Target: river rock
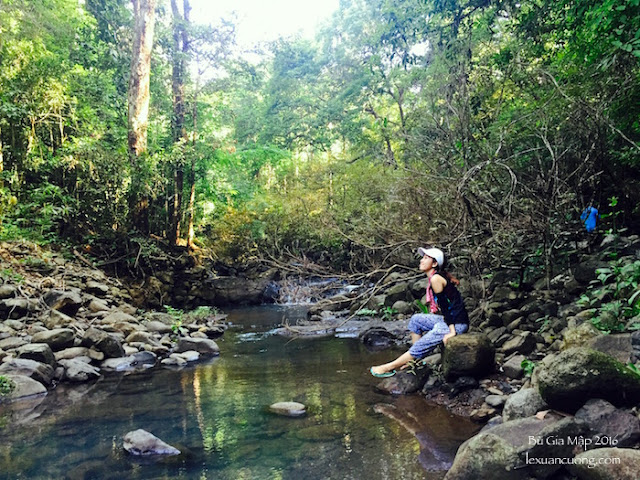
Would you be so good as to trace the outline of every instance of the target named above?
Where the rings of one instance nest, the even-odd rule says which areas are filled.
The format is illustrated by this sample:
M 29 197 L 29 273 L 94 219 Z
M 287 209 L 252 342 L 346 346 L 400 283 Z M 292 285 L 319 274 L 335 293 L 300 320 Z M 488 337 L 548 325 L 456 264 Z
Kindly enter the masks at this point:
M 45 302 L 51 309 L 60 311 L 65 314 L 73 317 L 78 311 L 82 305 L 82 297 L 77 293 L 72 291 L 50 290 L 43 297 Z
M 536 347 L 536 340 L 534 334 L 528 331 L 526 331 L 513 337 L 502 345 L 501 349 L 505 355 L 509 355 L 513 353 L 518 353 L 526 355 L 532 352 Z
M 75 338 L 74 331 L 70 329 L 60 328 L 59 329 L 47 330 L 33 335 L 32 340 L 33 343 L 45 343 L 49 345 L 53 351 L 61 350 L 73 346 Z
M 561 349 L 564 350 L 576 347 L 582 347 L 589 344 L 595 338 L 602 336 L 602 332 L 596 329 L 594 325 L 591 322 L 587 321 L 577 326 L 565 328 L 562 333 L 563 341 Z
M 640 450 L 621 448 L 599 448 L 586 451 L 577 455 L 574 462 L 568 466 L 568 470 L 581 480 L 638 480 L 640 477 Z
M 17 350 L 17 357 L 20 358 L 29 359 L 49 365 L 54 368 L 57 364 L 52 350 L 49 345 L 42 343 L 35 343 L 33 344 L 28 344 L 21 347 Z
M 376 387 L 376 389 L 384 393 L 395 395 L 401 395 L 413 393 L 421 389 L 425 384 L 429 378 L 430 370 L 429 366 L 423 366 L 415 369 L 415 373 L 411 373 L 406 371 L 398 371 L 394 376 L 383 379 Z
M 59 362 L 65 369 L 64 378 L 65 379 L 71 382 L 84 382 L 101 377 L 100 376 L 100 369 L 77 359 L 64 359 Z
M 605 262 L 594 259 L 590 259 L 577 265 L 574 269 L 573 275 L 576 281 L 583 285 L 587 285 L 591 281 L 596 279 L 597 275 L 596 270 L 599 268 L 603 268 L 608 266 Z
M 90 293 L 99 297 L 105 297 L 109 292 L 109 287 L 106 285 L 96 281 L 91 280 L 86 283 L 86 291 Z
M 631 334 L 612 334 L 608 335 L 600 335 L 591 339 L 588 345 L 591 348 L 606 354 L 625 364 L 629 363 L 633 354 Z
M 485 399 L 485 403 L 490 406 L 494 408 L 501 408 L 505 403 L 507 397 L 503 395 L 496 395 L 490 394 L 492 395 L 488 395 Z
M 524 370 L 522 366 L 522 362 L 526 359 L 523 355 L 515 355 L 508 360 L 503 364 L 502 369 L 506 376 L 513 379 L 518 379 L 522 377 L 524 373 Z
M 536 388 L 524 388 L 509 396 L 505 403 L 503 411 L 503 419 L 505 422 L 521 418 L 525 418 L 535 415 L 537 412 L 548 409 L 548 406 Z
M 16 286 L 12 285 L 1 285 L 0 288 L 0 299 L 6 299 L 15 297 L 18 292 L 18 290 Z
M 541 419 L 532 417 L 510 421 L 495 426 L 473 437 L 462 444 L 457 453 L 452 466 L 445 476 L 445 480 L 520 480 L 528 478 L 546 478 L 562 467 L 556 464 L 544 465 L 528 465 L 524 463 L 523 458 L 572 458 L 575 445 L 568 445 L 566 441 L 563 445 L 548 445 L 546 440 L 581 436 L 586 430 L 586 426 L 571 418 L 563 418 L 550 414 Z M 536 442 L 531 442 L 530 438 L 542 439 L 541 445 Z
M 109 324 L 128 323 L 137 324 L 138 322 L 137 318 L 129 314 L 125 313 L 121 311 L 114 311 L 101 320 L 101 324 Z
M 155 346 L 159 346 L 160 344 L 158 340 L 151 334 L 149 332 L 135 331 L 128 335 L 125 341 L 128 343 L 139 342 L 150 345 Z
M 539 364 L 534 373 L 541 396 L 551 407 L 572 413 L 582 406 L 590 398 L 601 398 L 607 400 L 617 406 L 635 406 L 640 400 L 640 377 L 631 371 L 627 367 L 611 357 L 600 352 L 585 348 L 572 348 L 553 356 L 548 356 Z
M 600 399 L 591 399 L 581 408 L 576 412 L 575 417 L 586 422 L 594 433 L 592 445 L 614 446 L 621 447 L 630 447 L 635 445 L 640 439 L 640 419 L 636 416 L 626 411 L 617 408 L 607 401 Z M 607 443 L 610 439 L 614 439 L 615 445 Z
M 9 298 L 11 299 L 0 300 L 0 313 L 6 316 L 4 318 L 9 318 L 16 319 L 21 318 L 30 313 L 37 311 L 39 308 L 39 303 L 36 299 L 16 298 Z
M 127 433 L 124 438 L 123 448 L 132 455 L 140 456 L 161 455 L 179 455 L 181 451 L 161 440 L 149 432 L 142 429 L 138 429 Z
M 445 347 L 442 359 L 443 373 L 448 380 L 459 376 L 472 376 L 477 377 L 493 371 L 495 358 L 495 351 L 487 336 L 480 334 L 461 334 L 450 338 Z
M 102 300 L 93 298 L 90 302 L 89 301 L 88 308 L 89 310 L 94 313 L 101 312 L 105 312 L 109 311 L 109 308 L 106 302 Z
M 153 320 L 144 323 L 144 325 L 148 331 L 153 332 L 161 333 L 162 334 L 167 333 L 171 333 L 172 331 L 171 325 L 157 320 Z
M 146 351 L 144 352 L 139 352 L 126 357 L 112 358 L 105 360 L 101 363 L 101 368 L 107 370 L 121 372 L 152 368 L 155 364 L 157 360 L 157 356 L 151 352 Z
M 92 327 L 86 331 L 82 340 L 81 345 L 87 347 L 92 347 L 104 353 L 107 358 L 114 358 L 123 357 L 125 353 L 121 343 L 116 338 L 101 330 Z
M 382 327 L 373 327 L 363 331 L 360 335 L 360 339 L 364 345 L 372 349 L 385 349 L 397 343 L 398 339 L 393 333 Z
M 15 375 L 22 375 L 33 379 L 42 384 L 47 386 L 51 385 L 54 375 L 54 371 L 53 366 L 32 360 L 23 358 L 15 358 L 0 365 L 0 375 L 12 374 Z
M 175 350 L 176 353 L 180 353 L 192 350 L 199 352 L 202 356 L 212 356 L 219 355 L 219 347 L 213 340 L 201 338 L 183 337 L 179 339 L 178 344 Z
M 85 347 L 71 347 L 54 353 L 55 359 L 58 361 L 65 359 L 72 359 L 78 357 L 85 356 L 89 356 L 89 349 Z
M 23 375 L 17 375 L 9 374 L 5 376 L 14 384 L 14 389 L 6 395 L 0 395 L 0 403 L 11 402 L 20 400 L 35 396 L 46 395 L 48 389 L 39 382 L 33 379 Z
M 188 363 L 186 359 L 180 354 L 176 353 L 172 353 L 166 358 L 162 359 L 160 363 L 163 365 L 170 366 L 184 366 Z
M 304 415 L 306 412 L 306 407 L 304 404 L 296 402 L 278 402 L 270 405 L 269 409 L 270 411 L 279 415 L 295 417 Z
M 177 353 L 174 355 L 178 355 L 186 361 L 189 362 L 194 362 L 200 359 L 200 353 L 196 351 L 185 351 L 187 352 Z
M 224 334 L 225 328 L 223 325 L 214 325 L 212 326 L 203 326 L 199 328 L 200 332 L 205 334 L 207 338 L 214 339 L 221 337 Z
M 60 327 L 68 326 L 74 322 L 73 318 L 57 310 L 50 310 L 49 317 L 44 320 L 45 326 L 49 329 L 54 329 Z
M 410 290 L 408 283 L 404 282 L 401 282 L 396 284 L 390 288 L 385 292 L 385 301 L 384 305 L 390 307 L 394 304 L 399 301 L 412 301 Z
M 8 350 L 15 349 L 28 344 L 28 341 L 21 337 L 9 337 L 4 339 L 0 340 L 0 349 L 4 350 Z

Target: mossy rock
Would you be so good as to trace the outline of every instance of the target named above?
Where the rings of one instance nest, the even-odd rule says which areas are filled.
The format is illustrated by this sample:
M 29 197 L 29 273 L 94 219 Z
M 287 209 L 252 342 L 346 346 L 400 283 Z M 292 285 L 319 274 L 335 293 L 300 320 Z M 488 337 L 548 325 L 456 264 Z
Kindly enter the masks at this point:
M 631 407 L 637 405 L 640 401 L 640 377 L 629 369 L 623 364 L 606 354 L 588 348 L 579 347 L 566 350 L 548 359 L 543 360 L 536 370 L 537 383 L 541 396 L 552 408 L 573 413 L 591 398 L 599 398 L 604 399 L 619 407 Z
M 495 350 L 488 337 L 483 334 L 472 333 L 457 335 L 449 339 L 445 347 L 442 359 L 443 373 L 447 379 L 456 378 L 462 376 L 469 376 L 478 377 L 493 371 L 495 366 Z

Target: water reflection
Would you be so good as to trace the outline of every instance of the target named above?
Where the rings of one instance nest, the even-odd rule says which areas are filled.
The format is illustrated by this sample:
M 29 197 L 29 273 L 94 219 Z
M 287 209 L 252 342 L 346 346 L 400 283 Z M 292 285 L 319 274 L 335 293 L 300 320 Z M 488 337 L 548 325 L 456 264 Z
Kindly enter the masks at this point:
M 427 404 L 421 397 L 392 398 L 375 393 L 367 368 L 390 354 L 369 353 L 355 340 L 318 339 L 292 340 L 268 335 L 257 341 L 246 341 L 247 330 L 267 331 L 280 322 L 282 310 L 248 310 L 232 312 L 229 319 L 248 328 L 231 328 L 220 341 L 221 357 L 207 364 L 183 370 L 168 369 L 124 377 L 110 377 L 87 389 L 83 396 L 67 394 L 68 389 L 59 388 L 34 408 L 40 412 L 36 421 L 14 425 L 9 419 L 0 431 L 0 478 L 103 478 L 268 479 L 319 478 L 360 479 L 425 478 L 425 469 L 435 472 L 427 478 L 441 478 L 458 445 L 472 434 L 476 427 Z M 122 438 L 129 430 L 146 429 L 184 452 L 180 456 L 157 460 L 134 459 L 122 451 Z M 302 418 L 278 417 L 267 412 L 268 405 L 278 401 L 298 401 L 307 405 L 308 415 Z

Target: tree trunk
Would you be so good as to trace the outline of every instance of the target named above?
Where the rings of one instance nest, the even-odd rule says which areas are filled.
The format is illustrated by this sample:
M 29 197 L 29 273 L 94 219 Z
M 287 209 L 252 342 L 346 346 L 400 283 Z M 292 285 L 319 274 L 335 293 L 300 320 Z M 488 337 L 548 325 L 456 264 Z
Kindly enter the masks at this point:
M 129 156 L 132 168 L 132 181 L 129 196 L 130 218 L 133 226 L 144 233 L 149 233 L 149 224 L 148 215 L 149 199 L 147 194 L 142 192 L 144 183 L 142 176 L 141 156 L 147 151 L 147 134 L 149 111 L 150 87 L 150 67 L 153 39 L 156 0 L 132 0 L 134 12 L 135 26 L 128 96 L 128 144 Z
M 191 164 L 190 189 L 189 204 L 188 209 L 189 213 L 188 228 L 188 246 L 193 248 L 194 232 L 195 200 L 195 185 L 196 181 L 195 162 L 195 151 L 192 155 Z M 193 143 L 195 148 L 197 136 L 197 105 L 198 83 L 196 80 L 196 85 L 194 93 L 193 106 Z
M 185 125 L 185 104 L 184 100 L 185 80 L 185 66 L 189 51 L 189 44 L 187 28 L 189 20 L 190 5 L 188 0 L 183 0 L 183 14 L 181 15 L 176 0 L 171 0 L 171 5 L 173 17 L 173 38 L 174 42 L 172 80 L 173 106 L 172 131 L 174 143 L 182 139 L 186 141 L 187 135 Z M 183 159 L 176 162 L 174 176 L 174 193 L 171 224 L 169 230 L 169 240 L 171 244 L 178 244 L 180 237 L 181 227 L 184 179 Z

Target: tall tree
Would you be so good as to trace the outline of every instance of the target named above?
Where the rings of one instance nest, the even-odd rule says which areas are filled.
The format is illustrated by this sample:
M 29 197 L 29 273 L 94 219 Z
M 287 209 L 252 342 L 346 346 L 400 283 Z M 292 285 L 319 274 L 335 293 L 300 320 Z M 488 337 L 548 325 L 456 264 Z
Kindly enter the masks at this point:
M 186 143 L 187 139 L 187 132 L 185 126 L 185 75 L 189 52 L 189 16 L 191 8 L 189 0 L 183 0 L 183 10 L 181 14 L 177 0 L 171 0 L 171 4 L 173 20 L 173 43 L 172 76 L 173 109 L 172 124 L 172 135 L 174 143 L 182 141 Z M 184 179 L 184 159 L 182 154 L 174 163 L 174 188 L 173 201 L 171 205 L 171 223 L 169 229 L 169 241 L 173 244 L 177 244 L 180 238 L 182 211 Z
M 132 185 L 129 199 L 130 215 L 133 226 L 144 232 L 149 232 L 148 213 L 149 202 L 148 195 L 143 192 L 142 170 L 142 155 L 147 152 L 147 133 L 149 113 L 150 87 L 150 71 L 154 29 L 156 0 L 132 0 L 134 12 L 135 24 L 128 97 L 128 147 L 130 159 L 132 166 Z

